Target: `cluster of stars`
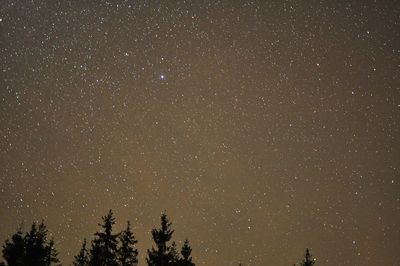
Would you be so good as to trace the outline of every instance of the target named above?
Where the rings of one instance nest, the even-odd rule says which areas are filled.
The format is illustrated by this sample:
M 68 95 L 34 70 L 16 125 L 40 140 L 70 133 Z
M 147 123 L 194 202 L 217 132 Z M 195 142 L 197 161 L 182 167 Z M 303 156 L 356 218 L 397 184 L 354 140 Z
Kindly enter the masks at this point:
M 79 249 L 82 236 L 90 238 L 103 214 L 113 208 L 119 229 L 129 219 L 139 242 L 140 265 L 145 265 L 145 250 L 151 246 L 150 230 L 157 226 L 160 213 L 167 209 L 176 230 L 176 239 L 190 238 L 196 265 L 263 265 L 267 263 L 287 266 L 299 261 L 307 246 L 323 265 L 398 265 L 400 203 L 399 160 L 400 103 L 398 83 L 399 63 L 399 15 L 395 3 L 252 1 L 104 1 L 72 3 L 68 1 L 21 1 L 7 0 L 0 4 L 0 49 L 2 86 L 0 92 L 0 217 L 2 221 L 0 240 L 4 240 L 16 229 L 14 225 L 44 219 L 54 237 L 63 263 L 68 264 Z

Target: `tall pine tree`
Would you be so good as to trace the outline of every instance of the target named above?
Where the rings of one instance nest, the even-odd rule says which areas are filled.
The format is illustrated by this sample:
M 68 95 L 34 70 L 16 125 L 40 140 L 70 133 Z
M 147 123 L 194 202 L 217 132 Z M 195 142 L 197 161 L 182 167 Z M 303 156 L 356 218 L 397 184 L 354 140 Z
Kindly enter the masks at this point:
M 148 266 L 165 266 L 170 265 L 171 261 L 172 263 L 170 251 L 171 247 L 169 247 L 167 243 L 171 240 L 173 232 L 174 232 L 171 228 L 171 224 L 165 212 L 161 216 L 161 229 L 152 229 L 152 236 L 154 241 L 156 245 L 156 249 L 153 246 L 151 250 L 147 250 L 148 256 L 146 259 Z
M 73 266 L 88 266 L 89 264 L 90 259 L 89 258 L 89 253 L 86 247 L 87 243 L 86 239 L 84 239 L 81 249 L 78 255 L 74 256 Z
M 37 226 L 37 224 L 32 224 L 31 230 L 26 234 L 25 239 L 25 248 L 26 256 L 25 258 L 27 265 L 33 265 L 37 266 L 41 265 L 45 265 L 46 255 L 45 241 L 46 241 L 47 230 L 42 221 L 42 223 Z
M 130 228 L 130 223 L 128 220 L 127 224 L 127 228 L 123 231 L 120 234 L 119 239 L 121 244 L 118 250 L 118 257 L 119 265 L 122 266 L 136 266 L 138 263 L 138 252 L 136 248 L 135 247 L 135 243 L 136 245 L 138 241 L 135 238 Z
M 117 257 L 118 234 L 112 234 L 112 228 L 115 223 L 115 219 L 111 210 L 110 209 L 106 216 L 102 217 L 103 223 L 98 225 L 102 228 L 100 232 L 95 232 L 95 238 L 92 243 L 92 246 L 90 252 L 91 257 L 90 260 L 89 265 L 94 266 L 118 266 Z

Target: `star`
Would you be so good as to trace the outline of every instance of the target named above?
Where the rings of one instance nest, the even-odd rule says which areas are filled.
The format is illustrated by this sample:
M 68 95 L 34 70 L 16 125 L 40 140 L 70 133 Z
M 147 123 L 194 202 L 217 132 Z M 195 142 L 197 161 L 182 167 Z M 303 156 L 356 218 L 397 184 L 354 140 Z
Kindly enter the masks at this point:
M 308 246 L 325 265 L 399 265 L 396 250 L 400 237 L 400 198 L 398 133 L 400 129 L 400 104 L 397 79 L 393 73 L 398 73 L 397 24 L 398 12 L 389 1 L 378 1 L 373 4 L 299 1 L 295 3 L 276 1 L 164 1 L 87 1 L 83 4 L 71 5 L 69 1 L 10 1 L 0 6 L 1 57 L 0 123 L 0 247 L 22 221 L 25 229 L 35 220 L 44 219 L 54 237 L 60 260 L 65 264 L 71 264 L 83 238 L 92 238 L 102 216 L 111 208 L 116 215 L 116 229 L 131 221 L 140 244 L 140 266 L 146 265 L 146 250 L 152 246 L 151 232 L 164 209 L 170 214 L 176 235 L 171 239 L 179 244 L 184 236 L 191 240 L 196 265 L 256 265 L 294 265 Z

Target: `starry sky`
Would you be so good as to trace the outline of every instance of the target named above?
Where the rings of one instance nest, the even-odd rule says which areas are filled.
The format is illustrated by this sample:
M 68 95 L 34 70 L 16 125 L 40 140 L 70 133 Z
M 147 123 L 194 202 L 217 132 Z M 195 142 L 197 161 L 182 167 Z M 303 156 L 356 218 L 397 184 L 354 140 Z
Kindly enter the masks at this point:
M 62 262 L 68 265 L 79 250 L 83 237 L 90 238 L 97 229 L 102 215 L 113 208 L 117 220 L 116 229 L 121 230 L 129 219 L 139 242 L 140 265 L 145 266 L 145 250 L 152 245 L 150 230 L 158 226 L 160 214 L 166 210 L 172 220 L 178 247 L 187 236 L 192 244 L 196 265 L 290 265 L 300 261 L 307 246 L 320 265 L 399 265 L 400 227 L 400 88 L 400 10 L 397 1 L 286 1 L 91 0 L 76 1 L 44 0 L 1 0 L 0 5 L 0 237 L 2 242 L 22 224 L 27 228 L 32 222 L 43 218 L 56 242 Z

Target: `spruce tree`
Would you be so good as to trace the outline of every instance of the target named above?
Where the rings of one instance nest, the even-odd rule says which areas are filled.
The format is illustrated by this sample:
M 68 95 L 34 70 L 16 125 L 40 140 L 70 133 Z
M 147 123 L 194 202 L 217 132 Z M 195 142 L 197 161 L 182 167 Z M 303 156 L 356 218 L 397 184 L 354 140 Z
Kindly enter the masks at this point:
M 315 259 L 313 259 L 311 254 L 310 253 L 309 249 L 307 247 L 305 255 L 305 260 L 304 258 L 301 264 L 301 266 L 311 266 L 315 264 Z
M 37 266 L 42 266 L 59 265 L 58 254 L 54 246 L 54 240 L 47 241 L 47 235 L 48 231 L 43 221 L 38 225 L 35 223 L 32 224 L 31 229 L 25 236 L 25 250 L 26 252 L 25 257 L 25 261 L 26 265 Z
M 27 265 L 32 266 L 52 266 L 59 265 L 58 255 L 56 250 L 54 247 L 54 240 L 47 240 L 47 229 L 43 221 L 38 225 L 33 223 L 29 232 L 25 233 L 25 236 L 23 236 L 22 230 L 18 230 L 17 233 L 12 236 L 11 241 L 7 239 L 3 248 L 3 254 L 8 266 L 23 266 Z
M 45 263 L 46 251 L 44 245 L 45 241 L 44 237 L 47 235 L 47 231 L 42 222 L 38 227 L 36 223 L 32 224 L 30 231 L 26 234 L 25 239 L 25 252 L 26 250 L 25 261 L 26 265 L 30 265 L 34 266 L 44 265 Z
M 2 250 L 3 256 L 9 266 L 23 266 L 25 261 L 25 244 L 22 230 L 18 230 L 11 238 L 11 240 L 7 239 L 4 245 Z
M 192 253 L 192 248 L 190 247 L 188 239 L 186 239 L 183 246 L 182 245 L 181 253 L 182 257 L 179 262 L 179 265 L 182 266 L 194 266 L 196 265 L 192 262 L 191 251 Z
M 54 245 L 54 241 L 55 240 L 51 239 L 47 247 L 46 246 L 47 251 L 46 258 L 46 263 L 45 265 L 49 266 L 53 265 L 56 266 L 60 266 L 61 264 L 58 258 L 58 252 L 55 248 Z
M 174 231 L 171 228 L 171 224 L 165 212 L 161 216 L 161 229 L 152 229 L 152 236 L 154 241 L 156 245 L 156 248 L 152 247 L 151 250 L 147 250 L 148 256 L 146 259 L 148 266 L 165 266 L 169 265 L 170 259 L 170 248 L 166 243 L 171 240 L 172 235 Z
M 121 241 L 121 245 L 118 250 L 118 257 L 119 265 L 122 266 L 136 266 L 138 263 L 138 252 L 136 248 L 135 247 L 135 243 L 136 245 L 138 241 L 135 238 L 130 228 L 130 224 L 128 220 L 127 224 L 127 228 L 123 231 L 121 233 L 119 237 L 120 243 Z
M 88 266 L 89 264 L 90 259 L 89 258 L 89 253 L 86 247 L 87 243 L 86 239 L 84 239 L 81 249 L 78 255 L 74 256 L 73 266 Z
M 173 242 L 172 243 L 169 250 L 168 255 L 168 259 L 169 265 L 177 265 L 180 259 L 180 257 L 178 253 L 176 244 L 177 243 Z
M 100 232 L 95 232 L 95 238 L 92 243 L 92 246 L 90 252 L 91 257 L 90 260 L 89 265 L 94 266 L 118 266 L 117 257 L 118 234 L 112 234 L 112 227 L 115 223 L 115 219 L 111 210 L 110 209 L 106 216 L 102 217 L 103 223 L 98 225 L 102 228 Z

